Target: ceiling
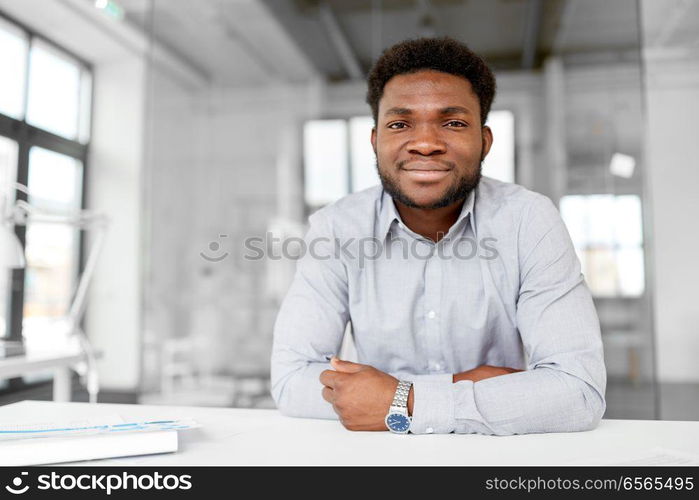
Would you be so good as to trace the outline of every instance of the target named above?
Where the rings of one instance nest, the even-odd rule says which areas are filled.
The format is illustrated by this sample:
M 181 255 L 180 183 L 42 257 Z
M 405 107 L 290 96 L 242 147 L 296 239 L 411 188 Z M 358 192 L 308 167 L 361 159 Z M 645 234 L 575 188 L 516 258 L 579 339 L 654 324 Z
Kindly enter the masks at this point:
M 127 21 L 149 33 L 200 72 L 207 80 L 220 85 L 253 85 L 272 80 L 295 82 L 318 77 L 333 81 L 363 78 L 371 64 L 384 48 L 407 38 L 448 35 L 463 41 L 486 58 L 495 69 L 537 69 L 549 54 L 584 55 L 638 52 L 640 42 L 637 0 L 240 0 L 116 0 L 125 9 Z M 677 24 L 690 14 L 697 18 L 699 1 L 667 0 L 675 5 L 671 16 L 659 14 L 644 22 L 655 39 L 666 41 L 677 35 L 668 18 Z M 691 27 L 684 30 L 695 34 Z
M 281 27 L 262 2 L 253 0 L 116 0 L 124 8 L 127 21 L 152 36 L 162 45 L 199 72 L 207 80 L 218 85 L 248 86 L 271 80 L 293 81 L 305 81 L 316 76 L 317 71 L 308 58 L 300 50 L 297 45 Z

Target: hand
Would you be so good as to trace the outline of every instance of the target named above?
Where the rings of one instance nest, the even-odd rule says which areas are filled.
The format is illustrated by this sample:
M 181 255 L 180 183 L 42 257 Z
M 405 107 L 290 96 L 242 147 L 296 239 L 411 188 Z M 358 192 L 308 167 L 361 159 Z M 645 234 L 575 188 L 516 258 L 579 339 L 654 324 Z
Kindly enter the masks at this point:
M 481 365 L 465 372 L 461 372 L 453 375 L 453 382 L 455 383 L 464 380 L 469 380 L 476 382 L 489 378 L 504 375 L 524 371 L 508 367 L 500 367 L 488 365 Z
M 322 395 L 325 400 L 332 404 L 344 427 L 353 431 L 383 431 L 387 430 L 384 420 L 391 404 L 399 381 L 394 377 L 371 366 L 341 360 L 333 356 L 331 363 L 333 370 L 326 370 L 321 373 L 320 380 L 323 385 Z

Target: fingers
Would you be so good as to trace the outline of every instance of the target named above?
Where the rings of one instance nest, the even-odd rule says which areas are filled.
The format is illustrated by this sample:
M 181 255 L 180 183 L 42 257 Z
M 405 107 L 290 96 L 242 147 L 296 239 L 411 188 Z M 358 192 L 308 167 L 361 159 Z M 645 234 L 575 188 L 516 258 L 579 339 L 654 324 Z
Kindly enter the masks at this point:
M 477 368 L 491 369 L 490 370 L 504 371 L 508 373 L 513 373 L 522 371 L 524 370 L 517 369 L 510 367 L 502 366 L 486 365 L 482 365 Z
M 349 373 L 355 373 L 360 371 L 366 368 L 366 365 L 361 364 L 343 360 L 333 356 L 331 360 L 331 366 L 336 370 L 340 372 Z
M 464 372 L 453 374 L 453 382 L 455 383 L 464 380 L 469 380 L 476 382 L 490 378 L 524 371 L 522 370 L 509 367 L 505 367 L 490 365 L 479 365 L 478 367 Z
M 334 404 L 334 391 L 330 388 L 326 386 L 327 387 L 323 387 L 322 392 L 322 396 L 324 400 L 331 404 Z
M 324 385 L 332 389 L 335 388 L 339 378 L 341 378 L 339 373 L 333 370 L 324 370 L 319 377 L 320 382 Z

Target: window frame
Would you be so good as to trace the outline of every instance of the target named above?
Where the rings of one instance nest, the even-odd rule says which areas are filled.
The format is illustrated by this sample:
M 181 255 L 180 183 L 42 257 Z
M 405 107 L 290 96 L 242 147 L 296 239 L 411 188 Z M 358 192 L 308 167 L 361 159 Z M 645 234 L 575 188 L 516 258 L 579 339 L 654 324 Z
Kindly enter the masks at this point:
M 23 108 L 22 119 L 17 119 L 0 113 L 0 135 L 16 142 L 17 148 L 16 182 L 27 185 L 29 169 L 29 154 L 32 147 L 38 147 L 74 158 L 82 163 L 81 209 L 86 206 L 89 165 L 89 150 L 92 137 L 94 112 L 94 72 L 91 64 L 60 44 L 38 33 L 0 10 L 0 17 L 6 22 L 15 26 L 23 32 L 28 42 L 27 58 L 25 72 Z M 89 121 L 89 134 L 86 143 L 80 143 L 80 135 L 75 139 L 69 139 L 27 123 L 28 94 L 31 48 L 32 44 L 35 40 L 39 40 L 68 56 L 78 64 L 81 70 L 89 74 L 92 81 L 89 91 L 89 109 L 85 115 Z M 25 269 L 12 269 L 9 305 L 5 340 L 23 342 L 22 332 L 25 291 Z M 78 276 L 83 271 L 85 262 L 85 235 L 80 231 L 78 242 Z M 24 249 L 26 242 L 26 226 L 15 226 L 14 231 Z M 15 199 L 27 201 L 27 194 L 15 190 Z M 11 385 L 17 385 L 11 381 Z

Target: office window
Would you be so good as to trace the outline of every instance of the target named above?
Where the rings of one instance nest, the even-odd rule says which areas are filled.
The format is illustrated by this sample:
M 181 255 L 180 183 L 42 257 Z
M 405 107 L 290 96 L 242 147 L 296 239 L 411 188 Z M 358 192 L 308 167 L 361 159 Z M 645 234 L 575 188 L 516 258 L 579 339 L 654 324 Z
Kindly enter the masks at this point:
M 305 197 L 307 205 L 317 207 L 330 203 L 346 195 L 349 191 L 348 166 L 347 125 L 346 120 L 316 120 L 305 123 L 304 131 L 304 159 Z
M 76 228 L 62 224 L 40 223 L 31 223 L 27 226 L 25 251 L 27 266 L 25 270 L 24 333 L 27 337 L 50 324 L 50 321 L 67 315 L 76 281 L 79 265 L 79 233 Z M 41 148 L 34 147 L 30 149 L 29 166 L 29 182 L 32 194 L 28 201 L 33 205 L 54 212 L 70 213 L 80 209 L 82 202 L 82 163 L 74 158 Z
M 333 202 L 350 193 L 359 191 L 380 183 L 376 168 L 375 158 L 370 141 L 373 119 L 369 116 L 360 116 L 347 119 L 313 120 L 306 123 L 304 127 L 304 172 L 306 205 L 313 209 Z
M 0 181 L 8 203 L 24 198 L 35 207 L 53 212 L 73 212 L 83 207 L 83 186 L 89 137 L 92 83 L 90 66 L 59 46 L 6 17 L 0 15 L 0 111 Z M 18 226 L 13 229 L 24 247 L 27 267 L 7 272 L 8 279 L 5 285 L 0 280 L 0 299 L 4 305 L 0 310 L 0 332 L 12 340 L 49 339 L 60 320 L 67 314 L 76 286 L 81 263 L 81 236 L 76 228 L 61 224 L 30 222 L 25 226 Z M 15 190 L 14 181 L 27 186 L 30 196 Z
M 0 113 L 19 119 L 23 117 L 24 109 L 24 93 L 27 63 L 27 56 L 29 45 L 28 39 L 22 30 L 1 18 L 0 19 L 0 75 Z
M 483 175 L 497 179 L 506 182 L 515 182 L 515 118 L 513 113 L 508 110 L 495 110 L 490 112 L 486 125 L 490 127 L 492 131 L 494 139 L 490 151 L 483 163 Z
M 90 91 L 90 84 L 87 72 L 75 60 L 48 44 L 36 40 L 32 42 L 30 53 L 27 116 L 27 122 L 35 126 L 69 139 L 79 140 L 81 129 L 85 133 L 90 124 L 81 124 L 81 119 L 86 120 L 87 116 L 80 108 L 87 105 L 85 94 Z
M 638 297 L 644 293 L 645 281 L 641 201 L 639 195 L 603 195 L 574 195 L 561 197 L 560 210 L 569 232 L 582 266 L 582 271 L 593 295 L 597 297 Z
M 350 149 L 352 184 L 352 192 L 356 192 L 381 183 L 377 172 L 376 163 L 376 158 L 370 140 L 373 127 L 373 119 L 369 116 L 364 117 L 354 117 L 349 120 L 350 132 Z
M 18 146 L 17 142 L 5 137 L 0 136 L 0 187 L 2 187 L 2 191 L 0 191 L 0 196 L 3 203 L 7 203 L 14 198 L 14 193 L 10 185 L 15 182 L 16 178 L 17 157 L 18 153 Z

